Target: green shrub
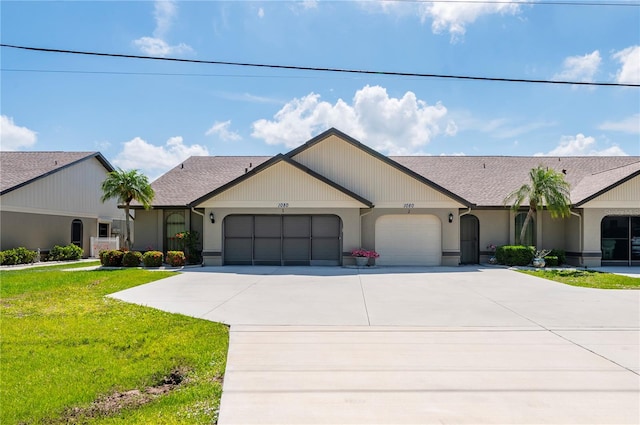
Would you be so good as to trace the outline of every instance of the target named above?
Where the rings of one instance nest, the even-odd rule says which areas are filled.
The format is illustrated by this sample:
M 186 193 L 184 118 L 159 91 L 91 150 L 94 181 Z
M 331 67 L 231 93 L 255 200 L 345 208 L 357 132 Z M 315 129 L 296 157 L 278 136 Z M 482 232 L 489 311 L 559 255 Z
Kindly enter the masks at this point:
M 545 259 L 549 259 L 549 256 L 553 256 L 557 257 L 558 262 L 557 266 L 561 265 L 566 264 L 566 254 L 564 250 L 558 249 L 553 249 Z
M 2 251 L 0 251 L 0 265 L 3 264 L 4 264 L 4 252 Z
M 513 266 L 513 265 L 524 266 L 530 264 L 535 254 L 535 248 L 530 246 L 523 246 L 519 245 L 513 246 L 506 245 L 499 247 L 496 251 L 496 258 L 498 263 Z
M 24 247 L 17 247 L 19 248 L 10 249 L 3 252 L 2 265 L 7 265 L 26 264 L 34 262 L 37 256 L 38 255 L 36 251 L 31 251 Z
M 168 251 L 167 254 L 166 258 L 166 262 L 170 265 L 174 267 L 183 266 L 185 265 L 186 259 L 184 252 L 180 251 Z
M 139 266 L 142 260 L 142 254 L 138 251 L 126 251 L 122 259 L 122 265 L 125 267 L 135 267 Z
M 58 245 L 54 246 L 52 250 L 48 253 L 47 261 L 56 261 L 77 260 L 81 258 L 83 254 L 83 249 L 79 247 L 74 244 L 70 244 L 63 247 Z
M 122 261 L 124 256 L 124 252 L 119 250 L 105 250 L 100 252 L 100 261 L 103 266 L 115 267 L 119 267 L 122 265 Z
M 142 260 L 145 267 L 160 267 L 163 262 L 163 256 L 162 252 L 156 251 L 148 251 L 143 254 Z
M 557 256 L 548 255 L 544 257 L 545 263 L 546 266 L 551 267 L 555 267 L 559 265 L 559 260 Z

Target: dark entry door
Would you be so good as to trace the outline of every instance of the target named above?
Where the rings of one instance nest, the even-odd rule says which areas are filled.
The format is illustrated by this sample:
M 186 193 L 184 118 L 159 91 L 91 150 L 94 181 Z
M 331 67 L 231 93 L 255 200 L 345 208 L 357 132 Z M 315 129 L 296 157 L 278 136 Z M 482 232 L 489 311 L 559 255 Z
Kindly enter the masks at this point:
M 461 250 L 461 264 L 479 264 L 479 221 L 477 217 L 473 215 L 463 215 L 460 220 Z
M 341 259 L 341 221 L 339 217 L 332 215 L 232 215 L 225 218 L 224 223 L 224 264 L 231 265 L 340 265 Z
M 83 225 L 82 221 L 78 219 L 74 219 L 72 222 L 71 233 L 71 242 L 77 246 L 83 248 Z

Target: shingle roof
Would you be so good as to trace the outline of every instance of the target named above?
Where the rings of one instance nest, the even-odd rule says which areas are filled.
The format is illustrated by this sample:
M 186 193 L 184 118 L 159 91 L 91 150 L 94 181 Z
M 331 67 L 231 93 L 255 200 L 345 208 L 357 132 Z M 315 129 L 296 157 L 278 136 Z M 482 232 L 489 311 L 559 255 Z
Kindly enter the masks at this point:
M 640 169 L 640 157 L 559 157 L 443 156 L 399 156 L 391 159 L 478 206 L 502 206 L 505 196 L 528 180 L 528 172 L 539 165 L 566 172 L 566 179 L 571 185 L 571 197 L 574 204 L 621 181 Z M 184 206 L 210 193 L 237 178 L 245 174 L 245 169 L 251 170 L 272 157 L 231 156 L 227 157 L 216 156 L 212 157 L 191 157 L 152 183 L 156 195 L 153 206 Z
M 95 157 L 104 165 L 107 170 L 111 171 L 114 169 L 99 152 L 88 152 L 35 151 L 31 152 L 0 152 L 0 194 L 6 193 L 28 184 L 33 181 L 59 171 L 80 161 Z
M 221 186 L 243 175 L 247 171 L 272 158 L 265 156 L 229 156 L 225 157 L 213 156 L 193 156 L 171 170 L 154 181 L 151 185 L 155 192 L 153 207 L 168 206 L 184 206 L 206 195 Z
M 528 181 L 528 174 L 531 169 L 541 165 L 566 173 L 565 179 L 571 186 L 571 199 L 574 204 L 601 189 L 613 185 L 633 172 L 640 162 L 640 157 L 515 157 L 493 156 L 404 156 L 390 158 L 479 206 L 502 206 L 506 195 Z M 593 183 L 581 183 L 586 178 Z M 598 173 L 599 177 L 590 177 Z
M 602 193 L 610 189 L 614 186 L 640 174 L 640 161 L 586 176 L 575 186 L 571 193 L 573 203 L 579 205 L 592 199 Z

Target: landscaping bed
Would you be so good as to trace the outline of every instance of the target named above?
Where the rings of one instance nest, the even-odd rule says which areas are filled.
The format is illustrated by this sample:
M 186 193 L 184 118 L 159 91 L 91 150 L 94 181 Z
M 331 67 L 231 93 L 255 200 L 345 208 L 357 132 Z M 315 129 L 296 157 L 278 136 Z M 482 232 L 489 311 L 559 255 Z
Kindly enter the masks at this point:
M 224 325 L 125 303 L 105 296 L 109 294 L 174 274 L 170 272 L 135 269 L 64 272 L 69 265 L 42 267 L 23 270 L 2 271 L 0 293 L 0 348 L 2 353 L 0 392 L 1 405 L 0 424 L 71 423 L 209 423 L 216 423 L 228 343 L 228 329 Z

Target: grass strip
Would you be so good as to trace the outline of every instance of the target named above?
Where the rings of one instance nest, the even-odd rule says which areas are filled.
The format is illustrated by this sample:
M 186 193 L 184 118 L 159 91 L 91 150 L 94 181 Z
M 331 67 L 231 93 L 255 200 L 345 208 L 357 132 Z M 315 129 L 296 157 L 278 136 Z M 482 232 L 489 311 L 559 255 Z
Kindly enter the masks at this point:
M 125 270 L 61 271 L 66 265 L 52 268 L 38 268 L 0 272 L 0 424 L 71 423 L 211 423 L 216 422 L 228 344 L 228 329 L 223 325 L 122 302 L 104 296 L 118 291 L 173 275 L 169 272 L 129 269 Z M 140 402 L 124 403 L 123 398 L 135 398 L 138 393 Z M 110 399 L 118 403 L 108 408 L 101 408 Z M 178 383 L 166 379 L 179 373 Z
M 640 289 L 640 279 L 631 277 L 588 270 L 567 269 L 547 270 L 541 269 L 539 270 L 518 270 L 523 273 L 574 286 L 602 289 Z

